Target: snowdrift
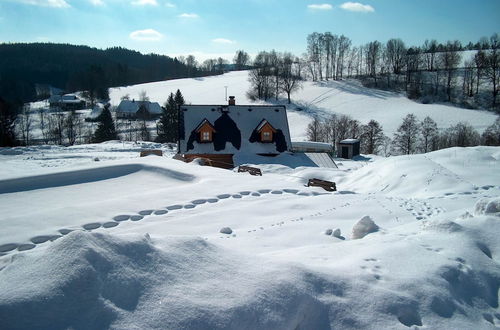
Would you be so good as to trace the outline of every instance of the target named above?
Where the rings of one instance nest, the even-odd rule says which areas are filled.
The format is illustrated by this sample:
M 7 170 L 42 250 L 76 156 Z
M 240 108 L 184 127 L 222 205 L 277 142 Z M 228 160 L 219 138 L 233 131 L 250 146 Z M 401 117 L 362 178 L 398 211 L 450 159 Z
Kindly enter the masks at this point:
M 346 176 L 339 178 L 339 186 L 347 187 L 351 190 L 364 193 L 381 192 L 386 194 L 419 198 L 433 197 L 456 193 L 471 194 L 480 189 L 489 189 L 500 185 L 500 173 L 493 173 L 493 168 L 500 168 L 500 160 L 498 156 L 498 147 L 476 147 L 474 148 L 449 148 L 425 154 L 381 158 Z M 481 175 L 481 173 L 488 173 L 488 175 Z
M 247 329 L 287 329 L 301 327 L 312 329 L 329 328 L 327 309 L 294 277 L 301 275 L 291 269 L 281 270 L 265 261 L 225 251 L 198 238 L 166 238 L 159 247 L 147 237 L 129 237 L 125 239 L 103 234 L 75 232 L 56 242 L 45 251 L 16 257 L 0 274 L 0 317 L 3 329 L 56 329 L 77 328 L 82 329 L 125 328 L 212 329 L 216 328 Z M 23 283 L 13 287 L 12 282 Z

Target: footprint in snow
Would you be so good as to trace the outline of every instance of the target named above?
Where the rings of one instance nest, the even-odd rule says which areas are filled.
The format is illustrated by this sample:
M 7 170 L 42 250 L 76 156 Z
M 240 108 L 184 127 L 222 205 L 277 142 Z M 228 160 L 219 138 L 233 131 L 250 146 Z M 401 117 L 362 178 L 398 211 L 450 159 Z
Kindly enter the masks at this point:
M 31 242 L 35 244 L 39 244 L 44 243 L 50 240 L 51 241 L 53 241 L 63 236 L 61 235 L 42 235 L 40 236 L 36 236 L 30 239 Z
M 59 231 L 62 235 L 66 235 L 75 230 L 71 229 L 60 229 Z
M 125 221 L 130 219 L 130 215 L 117 215 L 119 216 L 115 216 L 113 219 L 113 220 L 118 221 Z
M 178 205 L 174 205 L 168 206 L 165 208 L 168 210 L 176 210 L 184 208 L 182 207 L 184 206 L 180 205 L 176 204 Z
M 115 227 L 119 225 L 119 222 L 111 221 L 103 223 L 102 227 L 105 228 L 110 228 Z
M 21 251 L 26 251 L 34 248 L 37 246 L 34 244 L 22 244 L 18 246 L 17 250 L 23 252 Z
M 272 191 L 269 189 L 262 189 L 257 191 L 262 194 L 266 194 Z
M 242 196 L 238 194 L 234 194 L 233 193 L 232 198 L 237 199 L 241 199 L 242 197 Z
M 222 195 L 218 195 L 216 196 L 220 199 L 226 199 L 232 196 L 229 194 L 220 194 Z
M 244 196 L 250 195 L 251 192 L 249 191 L 243 191 L 241 192 L 238 193 Z
M 15 243 L 9 243 L 1 245 L 0 246 L 0 252 L 9 252 L 17 248 L 18 248 L 19 245 Z
M 98 228 L 102 226 L 101 225 L 100 223 L 87 223 L 89 224 L 84 224 L 82 227 L 86 230 L 93 230 Z
M 139 212 L 139 215 L 145 216 L 150 215 L 155 211 L 153 210 L 143 210 Z
M 192 209 L 196 207 L 196 205 L 192 204 L 186 204 L 185 206 L 184 204 L 184 209 Z
M 205 199 L 199 199 L 191 201 L 192 204 L 200 205 L 205 203 L 208 201 Z
M 138 221 L 143 219 L 143 216 L 139 215 L 135 215 L 131 216 L 130 220 L 133 221 Z
M 163 215 L 168 213 L 168 210 L 157 210 L 152 213 L 155 215 Z

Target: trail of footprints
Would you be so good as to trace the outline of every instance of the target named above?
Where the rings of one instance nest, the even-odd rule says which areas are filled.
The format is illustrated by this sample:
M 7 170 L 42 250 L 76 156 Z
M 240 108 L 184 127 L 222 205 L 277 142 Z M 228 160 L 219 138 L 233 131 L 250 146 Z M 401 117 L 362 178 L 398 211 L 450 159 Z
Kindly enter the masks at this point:
M 9 243 L 0 245 L 0 257 L 8 253 L 16 251 L 24 251 L 32 249 L 38 245 L 49 241 L 53 241 L 75 230 L 82 230 L 91 231 L 100 228 L 112 228 L 118 226 L 121 222 L 128 221 L 139 221 L 148 216 L 163 215 L 176 210 L 189 210 L 203 204 L 212 204 L 227 199 L 240 199 L 251 196 L 256 197 L 260 197 L 269 194 L 275 195 L 290 194 L 301 196 L 318 196 L 332 193 L 304 192 L 294 189 L 285 189 L 279 190 L 265 189 L 261 189 L 254 192 L 250 191 L 243 191 L 233 194 L 220 194 L 213 198 L 201 199 L 194 200 L 186 204 L 179 204 L 171 205 L 161 209 L 150 209 L 139 211 L 138 214 L 128 215 L 118 215 L 113 217 L 111 221 L 102 222 L 94 222 L 85 224 L 77 229 L 68 229 L 64 228 L 59 230 L 59 234 L 36 236 L 30 239 L 30 243 L 21 244 L 15 243 Z

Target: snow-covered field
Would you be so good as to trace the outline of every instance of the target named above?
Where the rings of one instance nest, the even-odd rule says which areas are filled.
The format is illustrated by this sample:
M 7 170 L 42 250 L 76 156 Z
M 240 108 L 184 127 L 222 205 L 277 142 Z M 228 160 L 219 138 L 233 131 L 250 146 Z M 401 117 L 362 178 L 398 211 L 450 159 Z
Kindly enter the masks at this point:
M 500 281 L 500 147 L 451 148 L 427 154 L 353 161 L 337 160 L 339 169 L 300 166 L 301 158 L 296 155 L 284 155 L 265 161 L 237 155 L 236 162 L 262 164 L 263 177 L 176 161 L 167 147 L 150 143 L 110 142 L 101 144 L 70 147 L 46 146 L 24 148 L 0 149 L 0 209 L 0 317 L 2 329 L 342 329 L 492 329 L 500 325 L 499 293 Z M 311 177 L 335 181 L 339 190 L 333 193 L 303 185 Z M 138 157 L 141 148 L 162 148 L 165 156 Z M 192 103 L 198 101 L 177 85 Z
M 359 82 L 349 80 L 345 81 L 314 82 L 308 81 L 303 83 L 303 88 L 291 95 L 293 104 L 287 106 L 291 134 L 294 141 L 306 140 L 306 128 L 313 115 L 326 116 L 333 113 L 349 115 L 366 125 L 373 118 L 381 123 L 385 134 L 391 137 L 407 114 L 413 113 L 421 120 L 428 116 L 434 119 L 440 128 L 445 129 L 461 121 L 469 123 L 481 133 L 487 127 L 493 123 L 497 116 L 492 112 L 464 109 L 448 105 L 432 104 L 421 104 L 408 99 L 402 94 L 363 87 Z M 151 100 L 163 104 L 170 93 L 174 93 L 179 88 L 188 102 L 194 104 L 225 104 L 225 89 L 227 85 L 227 95 L 235 95 L 237 104 L 249 104 L 253 103 L 245 94 L 250 88 L 247 71 L 237 71 L 218 76 L 200 78 L 182 79 L 151 83 L 111 89 L 110 94 L 112 105 L 118 105 L 122 96 L 129 94 L 130 98 L 138 99 L 141 91 L 145 91 Z M 280 100 L 281 103 L 286 104 L 285 100 Z M 271 98 L 270 103 L 276 102 Z

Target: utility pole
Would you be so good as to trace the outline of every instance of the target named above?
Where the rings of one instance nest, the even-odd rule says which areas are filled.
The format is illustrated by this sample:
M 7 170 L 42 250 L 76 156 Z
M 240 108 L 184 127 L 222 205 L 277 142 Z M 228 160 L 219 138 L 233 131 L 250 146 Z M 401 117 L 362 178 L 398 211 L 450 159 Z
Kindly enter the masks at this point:
M 228 86 L 224 86 L 225 90 L 225 101 L 227 101 L 227 90 Z

